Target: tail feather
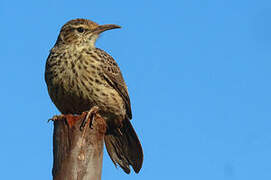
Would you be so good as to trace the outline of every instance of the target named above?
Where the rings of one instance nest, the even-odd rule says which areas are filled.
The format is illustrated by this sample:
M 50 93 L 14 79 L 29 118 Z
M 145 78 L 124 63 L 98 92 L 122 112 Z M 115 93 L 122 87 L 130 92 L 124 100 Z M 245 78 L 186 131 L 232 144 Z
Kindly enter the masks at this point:
M 105 138 L 105 143 L 107 151 L 111 159 L 116 166 L 117 164 L 128 174 L 130 173 L 130 169 L 129 165 L 131 165 L 137 174 L 140 170 L 142 166 L 143 160 L 143 151 L 139 140 L 134 129 L 133 128 L 130 122 L 130 120 L 126 119 L 128 120 L 124 120 L 123 125 L 119 130 L 116 130 L 111 133 L 106 135 Z

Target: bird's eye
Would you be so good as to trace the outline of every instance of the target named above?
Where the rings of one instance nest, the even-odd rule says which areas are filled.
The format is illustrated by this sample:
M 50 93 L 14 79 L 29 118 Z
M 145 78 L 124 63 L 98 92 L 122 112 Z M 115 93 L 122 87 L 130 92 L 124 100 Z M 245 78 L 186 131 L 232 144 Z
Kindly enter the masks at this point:
M 83 33 L 84 32 L 84 28 L 80 27 L 78 27 L 77 30 L 78 32 Z

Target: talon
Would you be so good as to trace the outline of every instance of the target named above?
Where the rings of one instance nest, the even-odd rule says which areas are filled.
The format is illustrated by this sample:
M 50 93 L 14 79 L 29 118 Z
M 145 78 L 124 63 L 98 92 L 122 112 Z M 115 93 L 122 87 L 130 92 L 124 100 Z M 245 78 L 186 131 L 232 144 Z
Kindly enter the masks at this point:
M 64 115 L 54 115 L 52 118 L 48 119 L 47 123 L 49 123 L 51 121 L 55 121 L 59 119 L 64 117 Z

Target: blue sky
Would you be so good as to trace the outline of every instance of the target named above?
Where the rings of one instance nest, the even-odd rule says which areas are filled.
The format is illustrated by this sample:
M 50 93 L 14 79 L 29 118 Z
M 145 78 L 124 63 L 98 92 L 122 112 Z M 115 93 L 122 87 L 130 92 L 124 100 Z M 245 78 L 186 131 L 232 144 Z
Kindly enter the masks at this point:
M 102 179 L 120 179 L 118 180 L 146 179 L 225 180 L 271 180 L 271 174 L 271 86 L 270 82 L 271 50 L 271 0 L 205 0 L 131 1 L 72 1 L 66 0 L 52 1 L 15 1 L 1 0 L 0 5 L 1 28 L 0 59 L 1 68 L 0 75 L 1 86 L 0 90 L 1 104 L 0 159 L 1 179 L 35 179 L 46 180 L 51 179 L 52 157 L 52 123 L 47 123 L 47 119 L 59 113 L 52 103 L 48 95 L 44 79 L 44 71 L 46 58 L 56 39 L 61 26 L 71 18 L 88 18 L 100 24 L 113 23 L 121 25 L 122 29 L 104 33 L 97 42 L 97 47 L 104 49 L 116 59 L 120 66 L 128 86 L 132 104 L 133 116 L 132 122 L 142 142 L 145 157 L 143 167 L 139 174 L 126 175 L 123 171 L 114 167 L 107 154 L 105 153 Z

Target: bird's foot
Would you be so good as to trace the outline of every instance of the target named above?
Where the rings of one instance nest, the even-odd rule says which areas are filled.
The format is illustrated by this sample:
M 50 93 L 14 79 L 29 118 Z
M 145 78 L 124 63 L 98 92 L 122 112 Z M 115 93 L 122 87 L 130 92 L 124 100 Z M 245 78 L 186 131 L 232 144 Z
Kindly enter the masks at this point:
M 89 127 L 91 128 L 93 120 L 95 119 L 97 112 L 98 114 L 99 108 L 100 107 L 94 106 L 87 112 L 85 113 L 87 113 L 81 124 L 80 129 L 82 131 L 87 123 L 89 123 Z
M 52 118 L 48 119 L 47 123 L 48 122 L 49 123 L 51 121 L 55 121 L 61 119 L 62 119 L 66 116 L 64 115 L 54 115 Z

